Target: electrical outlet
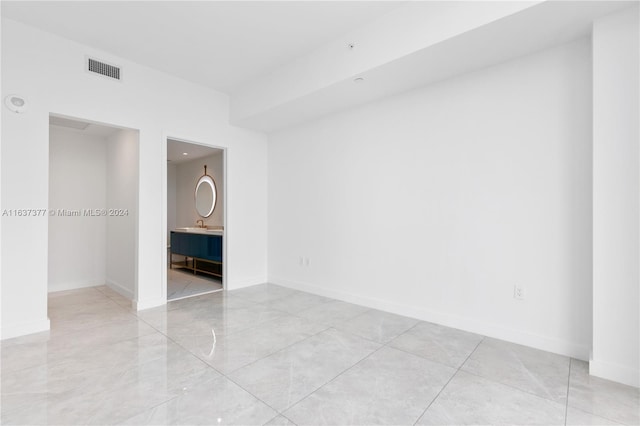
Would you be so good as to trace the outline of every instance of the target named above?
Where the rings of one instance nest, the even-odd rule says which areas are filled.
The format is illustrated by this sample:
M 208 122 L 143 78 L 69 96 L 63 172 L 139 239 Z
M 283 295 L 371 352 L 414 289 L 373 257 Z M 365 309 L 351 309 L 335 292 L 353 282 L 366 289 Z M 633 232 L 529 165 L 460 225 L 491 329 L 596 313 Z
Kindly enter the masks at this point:
M 307 266 L 308 267 L 310 263 L 310 259 L 307 257 L 306 256 L 304 260 L 305 266 Z
M 513 297 L 516 299 L 520 300 L 524 300 L 525 298 L 525 290 L 523 286 L 519 285 L 515 285 L 514 288 Z

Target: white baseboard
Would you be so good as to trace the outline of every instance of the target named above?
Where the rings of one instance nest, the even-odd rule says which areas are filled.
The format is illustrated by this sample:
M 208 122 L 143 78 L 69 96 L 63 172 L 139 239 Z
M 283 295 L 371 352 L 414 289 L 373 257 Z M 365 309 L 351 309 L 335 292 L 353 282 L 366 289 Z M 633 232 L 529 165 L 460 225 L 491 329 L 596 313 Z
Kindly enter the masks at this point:
M 134 300 L 132 304 L 134 309 L 137 311 L 145 310 L 148 309 L 161 306 L 166 305 L 166 299 L 160 298 L 156 298 L 158 299 L 152 299 L 141 301 L 136 301 Z
M 112 280 L 106 279 L 105 284 L 110 288 L 129 300 L 133 300 L 134 296 L 133 291 L 118 283 Z
M 61 283 L 53 284 L 49 284 L 48 289 L 48 293 L 70 290 L 92 287 L 103 285 L 105 281 L 102 277 L 101 279 L 87 280 L 72 282 Z
M 3 340 L 26 335 L 36 333 L 42 332 L 50 330 L 50 322 L 48 318 L 45 320 L 35 322 L 25 323 L 13 325 L 9 325 L 3 324 L 1 331 L 1 335 L 0 339 Z
M 226 290 L 234 290 L 255 285 L 262 284 L 266 283 L 267 281 L 265 276 L 258 276 L 254 277 L 246 277 L 239 279 L 227 280 L 227 286 Z
M 638 388 L 640 385 L 640 370 L 621 365 L 598 360 L 590 360 L 589 365 L 589 373 L 594 376 L 621 383 Z
M 589 357 L 590 347 L 585 345 L 530 333 L 524 331 L 511 329 L 500 325 L 479 321 L 473 318 L 459 316 L 391 302 L 365 296 L 361 296 L 304 283 L 292 281 L 276 277 L 270 277 L 269 282 L 294 289 L 307 292 L 396 314 L 410 317 L 482 335 L 515 343 L 578 359 L 587 361 Z

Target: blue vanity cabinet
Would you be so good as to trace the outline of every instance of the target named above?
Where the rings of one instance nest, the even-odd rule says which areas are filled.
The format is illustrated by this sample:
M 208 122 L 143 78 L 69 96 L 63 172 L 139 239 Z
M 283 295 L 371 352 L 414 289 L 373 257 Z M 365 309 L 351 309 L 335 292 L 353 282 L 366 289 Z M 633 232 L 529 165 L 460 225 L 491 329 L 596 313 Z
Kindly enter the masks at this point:
M 212 235 L 197 233 L 171 231 L 171 246 L 170 255 L 172 260 L 171 267 L 177 266 L 193 270 L 193 272 L 202 272 L 222 277 L 223 249 L 223 235 Z M 181 255 L 192 259 L 191 266 L 187 260 L 184 262 L 173 262 L 173 255 Z

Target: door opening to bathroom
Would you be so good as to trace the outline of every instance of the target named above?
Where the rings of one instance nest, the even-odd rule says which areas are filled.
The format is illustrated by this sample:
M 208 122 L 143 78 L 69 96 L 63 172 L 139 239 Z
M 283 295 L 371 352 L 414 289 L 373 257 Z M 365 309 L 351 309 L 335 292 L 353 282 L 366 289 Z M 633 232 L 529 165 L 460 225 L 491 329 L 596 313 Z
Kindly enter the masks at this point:
M 167 137 L 166 229 L 167 237 L 167 300 L 171 301 L 218 291 L 224 289 L 225 273 L 225 151 L 226 150 Z

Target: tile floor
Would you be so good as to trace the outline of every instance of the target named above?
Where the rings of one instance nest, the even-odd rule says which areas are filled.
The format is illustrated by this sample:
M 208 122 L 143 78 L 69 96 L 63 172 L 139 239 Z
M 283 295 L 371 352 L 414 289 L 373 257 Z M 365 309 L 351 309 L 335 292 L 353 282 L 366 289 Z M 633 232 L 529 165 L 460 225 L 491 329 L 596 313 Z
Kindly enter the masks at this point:
M 514 424 L 567 425 L 640 423 L 640 393 L 637 389 L 588 376 L 586 362 L 273 285 L 266 284 L 229 292 L 219 292 L 172 302 L 165 307 L 132 313 L 128 301 L 104 286 L 51 294 L 48 300 L 52 331 L 1 342 L 1 422 L 5 424 L 192 424 L 293 425 L 320 424 L 341 425 Z
M 167 278 L 167 300 L 175 300 L 196 295 L 208 293 L 223 289 L 221 281 L 212 276 L 210 277 L 203 275 L 197 275 L 185 270 L 175 268 L 168 269 Z

